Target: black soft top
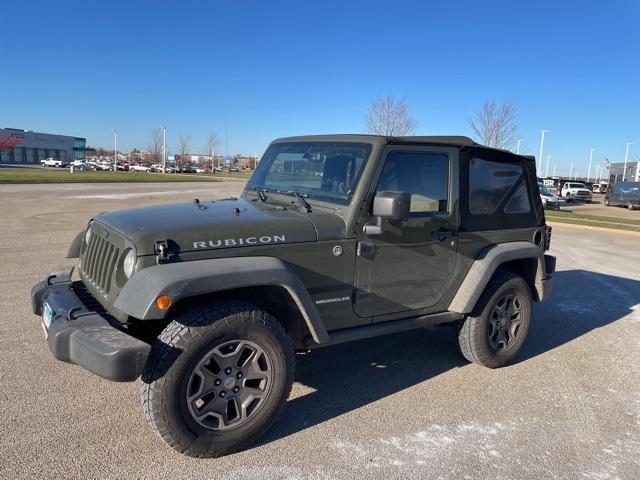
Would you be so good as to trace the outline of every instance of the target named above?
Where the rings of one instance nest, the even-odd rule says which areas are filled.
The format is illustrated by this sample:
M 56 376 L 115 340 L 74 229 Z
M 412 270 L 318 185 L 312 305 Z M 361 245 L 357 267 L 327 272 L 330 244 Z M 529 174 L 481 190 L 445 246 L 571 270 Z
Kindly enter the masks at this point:
M 516 155 L 515 153 L 482 145 L 477 143 L 467 136 L 452 135 L 434 136 L 390 136 L 359 134 L 328 134 L 326 135 L 315 135 L 284 137 L 276 139 L 271 143 L 306 142 L 322 141 L 325 142 L 360 142 L 378 144 L 424 144 L 454 146 L 458 147 L 479 148 Z M 533 156 L 518 155 L 529 160 L 533 160 Z

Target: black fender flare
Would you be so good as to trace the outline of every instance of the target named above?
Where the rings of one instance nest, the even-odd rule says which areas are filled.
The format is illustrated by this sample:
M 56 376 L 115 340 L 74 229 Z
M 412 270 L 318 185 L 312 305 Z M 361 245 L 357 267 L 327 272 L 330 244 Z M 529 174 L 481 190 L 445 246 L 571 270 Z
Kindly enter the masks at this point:
M 449 311 L 465 314 L 472 311 L 482 293 L 498 267 L 506 262 L 523 259 L 537 259 L 537 264 L 534 287 L 538 298 L 542 300 L 545 296 L 544 282 L 546 279 L 544 253 L 540 247 L 531 242 L 523 241 L 518 241 L 494 245 L 482 250 L 475 259 L 465 278 L 448 307 Z
M 78 258 L 80 253 L 81 246 L 83 241 L 86 230 L 81 230 L 83 231 L 78 232 L 74 238 L 69 246 L 66 258 Z
M 278 286 L 284 288 L 294 301 L 304 320 L 314 341 L 320 344 L 328 342 L 329 336 L 308 291 L 298 276 L 288 264 L 277 258 L 260 256 L 256 257 L 239 257 L 199 260 L 158 265 L 142 269 L 127 282 L 120 292 L 114 303 L 114 308 L 135 318 L 143 320 L 160 319 L 164 318 L 167 312 L 156 308 L 155 301 L 158 296 L 165 294 L 170 296 L 174 304 L 180 300 L 194 296 L 245 287 L 260 286 Z

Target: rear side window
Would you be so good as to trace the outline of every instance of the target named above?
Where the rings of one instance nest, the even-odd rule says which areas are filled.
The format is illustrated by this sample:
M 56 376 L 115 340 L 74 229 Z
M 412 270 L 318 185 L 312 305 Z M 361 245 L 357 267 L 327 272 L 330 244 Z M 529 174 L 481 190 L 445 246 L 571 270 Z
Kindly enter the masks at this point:
M 528 213 L 531 209 L 529 197 L 524 179 L 522 166 L 514 163 L 495 162 L 475 157 L 470 160 L 469 169 L 469 211 L 475 215 L 490 215 L 495 213 L 502 204 L 504 213 Z

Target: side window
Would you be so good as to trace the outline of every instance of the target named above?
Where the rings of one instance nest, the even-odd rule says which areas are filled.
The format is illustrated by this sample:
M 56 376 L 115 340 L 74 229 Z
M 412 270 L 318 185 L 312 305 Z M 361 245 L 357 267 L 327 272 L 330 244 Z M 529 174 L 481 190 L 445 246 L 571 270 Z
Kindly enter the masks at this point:
M 528 194 L 527 193 L 526 183 L 522 181 L 507 203 L 504 208 L 504 213 L 530 213 L 531 207 Z
M 469 209 L 472 214 L 481 215 L 489 215 L 495 213 L 497 208 L 505 201 L 507 196 L 513 189 L 516 184 L 522 180 L 523 176 L 522 166 L 514 163 L 495 162 L 473 157 L 470 162 L 469 171 Z M 513 193 L 504 208 L 504 213 L 526 213 L 530 211 L 531 207 L 527 191 L 526 182 L 522 181 Z
M 441 212 L 448 212 L 449 170 L 449 161 L 448 156 L 441 154 L 396 151 L 388 155 L 378 184 L 377 191 L 403 191 L 411 194 L 411 204 L 410 211 L 417 216 L 424 213 Z

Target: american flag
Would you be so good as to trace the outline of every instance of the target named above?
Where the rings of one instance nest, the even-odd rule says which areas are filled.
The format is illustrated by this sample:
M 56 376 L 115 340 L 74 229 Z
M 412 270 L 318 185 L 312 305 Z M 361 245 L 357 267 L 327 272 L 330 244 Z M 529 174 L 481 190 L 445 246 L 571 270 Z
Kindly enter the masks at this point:
M 608 171 L 610 168 L 610 162 L 607 157 L 606 159 L 605 157 L 605 166 Z

